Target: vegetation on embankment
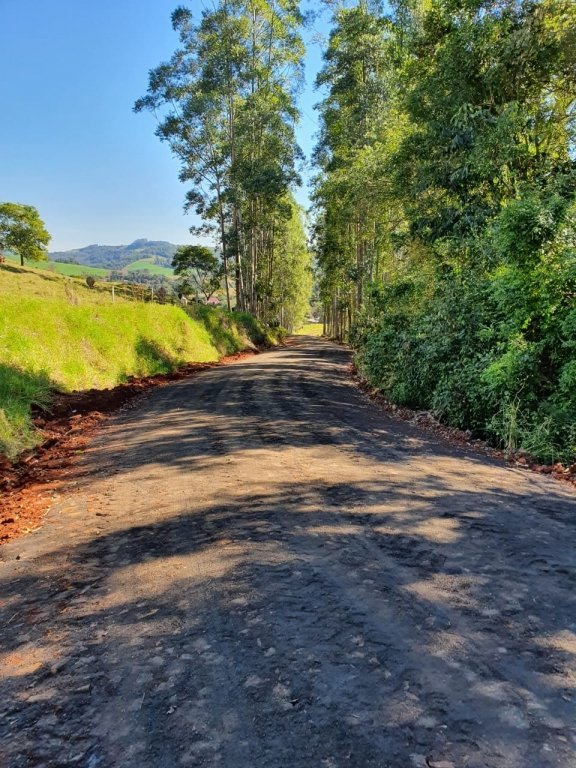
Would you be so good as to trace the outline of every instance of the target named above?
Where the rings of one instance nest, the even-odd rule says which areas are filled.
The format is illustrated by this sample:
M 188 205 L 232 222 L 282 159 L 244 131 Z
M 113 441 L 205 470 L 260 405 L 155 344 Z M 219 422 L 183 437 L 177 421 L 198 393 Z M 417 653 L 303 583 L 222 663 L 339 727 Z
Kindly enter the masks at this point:
M 499 3 L 484 0 L 411 2 L 403 0 L 386 5 L 362 2 L 335 6 L 324 66 L 316 81 L 325 88 L 320 108 L 320 125 L 314 198 L 317 210 L 314 234 L 320 297 L 329 335 L 349 339 L 358 353 L 358 367 L 365 377 L 395 404 L 430 411 L 446 425 L 470 431 L 513 453 L 522 451 L 543 462 L 576 462 L 576 114 L 573 107 L 576 88 L 576 5 L 573 0 L 521 0 Z
M 180 307 L 148 304 L 118 299 L 113 304 L 109 293 L 89 289 L 80 283 L 30 269 L 8 265 L 0 267 L 0 452 L 12 457 L 37 443 L 38 437 L 31 421 L 32 405 L 48 406 L 52 392 L 112 387 L 132 376 L 145 376 L 168 372 L 187 362 L 217 361 L 221 356 L 254 346 L 274 343 L 274 335 L 249 315 L 204 307 Z

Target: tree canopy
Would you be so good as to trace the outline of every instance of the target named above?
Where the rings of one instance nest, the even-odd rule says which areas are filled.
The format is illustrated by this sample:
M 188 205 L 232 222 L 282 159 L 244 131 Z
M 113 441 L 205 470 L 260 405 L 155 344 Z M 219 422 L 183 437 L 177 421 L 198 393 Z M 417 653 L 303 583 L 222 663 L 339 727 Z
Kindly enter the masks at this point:
M 184 289 L 193 290 L 197 293 L 201 294 L 206 301 L 211 298 L 220 285 L 221 279 L 221 265 L 218 259 L 210 248 L 200 245 L 188 245 L 178 248 L 174 256 L 172 264 L 175 274 L 181 277 Z
M 180 180 L 190 184 L 185 203 L 203 217 L 202 234 L 213 234 L 219 241 L 228 306 L 231 304 L 230 277 L 237 306 L 267 320 L 278 319 L 286 308 L 286 293 L 276 291 L 279 268 L 291 283 L 299 279 L 297 271 L 287 277 L 281 254 L 293 218 L 300 219 L 290 192 L 299 181 L 295 165 L 301 153 L 295 141 L 294 125 L 298 115 L 295 101 L 302 74 L 304 47 L 300 32 L 304 22 L 297 0 L 218 0 L 195 22 L 190 10 L 180 7 L 172 15 L 173 25 L 181 44 L 170 60 L 151 71 L 147 94 L 135 104 L 136 111 L 149 110 L 159 117 L 157 136 L 168 144 L 181 163 Z
M 316 153 L 314 242 L 319 266 L 320 290 L 329 333 L 352 340 L 362 372 L 396 402 L 430 410 L 447 422 L 548 460 L 576 457 L 576 347 L 574 343 L 576 282 L 576 4 L 568 0 L 396 0 L 387 14 L 373 1 L 334 9 L 330 37 L 318 83 L 325 91 L 320 105 L 321 131 Z
M 38 261 L 48 259 L 47 246 L 51 238 L 36 208 L 32 206 L 8 202 L 0 203 L 0 251 L 7 250 L 14 252 L 20 257 L 21 266 L 27 260 Z

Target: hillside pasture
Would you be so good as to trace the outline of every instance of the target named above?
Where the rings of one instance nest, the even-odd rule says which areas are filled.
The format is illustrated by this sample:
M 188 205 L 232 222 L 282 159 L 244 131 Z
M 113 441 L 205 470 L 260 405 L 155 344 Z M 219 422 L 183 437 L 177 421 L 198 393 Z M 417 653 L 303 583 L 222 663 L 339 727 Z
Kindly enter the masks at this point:
M 91 276 L 103 278 L 107 277 L 110 273 L 111 270 L 83 265 L 61 262 L 47 262 L 44 268 L 49 271 L 54 271 L 61 275 L 73 277 L 80 277 Z M 40 266 L 41 262 L 37 264 Z
M 155 263 L 153 258 L 143 258 L 145 259 L 140 259 L 128 265 L 122 270 L 123 272 L 146 271 L 154 275 L 158 275 L 170 278 L 174 277 L 174 272 L 171 268 L 162 266 Z

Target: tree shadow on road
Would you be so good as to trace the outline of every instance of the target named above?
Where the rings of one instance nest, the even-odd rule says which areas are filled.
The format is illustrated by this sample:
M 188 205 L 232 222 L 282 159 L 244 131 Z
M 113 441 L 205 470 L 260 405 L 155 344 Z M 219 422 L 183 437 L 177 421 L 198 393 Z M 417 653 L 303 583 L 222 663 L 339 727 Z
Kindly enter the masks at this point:
M 6 562 L 0 570 L 3 661 L 0 749 L 8 766 L 162 766 L 201 765 L 279 768 L 394 768 L 446 766 L 509 768 L 568 766 L 573 721 L 574 551 L 566 545 L 574 524 L 574 500 L 569 494 L 441 443 L 376 411 L 341 374 L 346 352 L 327 347 L 326 355 L 311 368 L 293 361 L 268 366 L 264 360 L 208 372 L 154 392 L 136 410 L 116 419 L 89 452 L 77 499 L 65 498 L 50 524 L 29 547 L 30 561 Z M 167 473 L 174 483 L 166 497 L 154 492 Z M 96 478 L 101 498 L 93 503 L 90 494 Z
M 405 767 L 417 755 L 469 766 L 499 765 L 524 766 L 531 752 L 543 757 L 537 765 L 566 765 L 562 743 L 573 706 L 567 642 L 574 613 L 569 598 L 571 555 L 559 551 L 552 532 L 539 542 L 530 530 L 517 527 L 525 499 L 508 495 L 505 509 L 479 508 L 477 490 L 418 499 L 381 481 L 352 488 L 349 483 L 308 484 L 295 481 L 266 493 L 246 491 L 242 508 L 234 495 L 205 506 L 186 507 L 157 522 L 132 523 L 36 559 L 22 576 L 2 585 L 4 630 L 3 748 L 9 765 L 30 765 L 30 761 L 69 760 L 80 753 L 80 765 L 166 765 L 195 764 L 310 766 L 334 759 L 336 765 Z M 541 752 L 552 741 L 555 753 Z

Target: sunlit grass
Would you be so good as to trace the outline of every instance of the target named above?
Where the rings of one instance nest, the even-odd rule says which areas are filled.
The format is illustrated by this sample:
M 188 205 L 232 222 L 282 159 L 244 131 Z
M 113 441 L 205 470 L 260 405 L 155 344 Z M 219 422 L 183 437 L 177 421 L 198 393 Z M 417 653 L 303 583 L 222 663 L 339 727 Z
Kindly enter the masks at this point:
M 46 404 L 53 390 L 66 391 L 112 387 L 132 376 L 143 376 L 167 372 L 186 362 L 216 361 L 223 355 L 251 346 L 251 337 L 258 343 L 265 340 L 263 330 L 241 316 L 203 308 L 186 312 L 178 306 L 139 303 L 117 298 L 113 304 L 109 290 L 90 289 L 81 283 L 45 272 L 5 265 L 0 268 L 0 452 L 12 456 L 34 444 L 37 438 L 30 420 L 30 410 L 33 403 Z
M 111 270 L 83 265 L 60 262 L 46 262 L 45 267 L 48 270 L 67 276 L 82 277 L 90 275 L 96 277 L 106 277 Z
M 322 336 L 323 332 L 323 323 L 306 323 L 303 327 L 293 332 L 297 335 L 303 335 L 318 336 L 316 337 Z

